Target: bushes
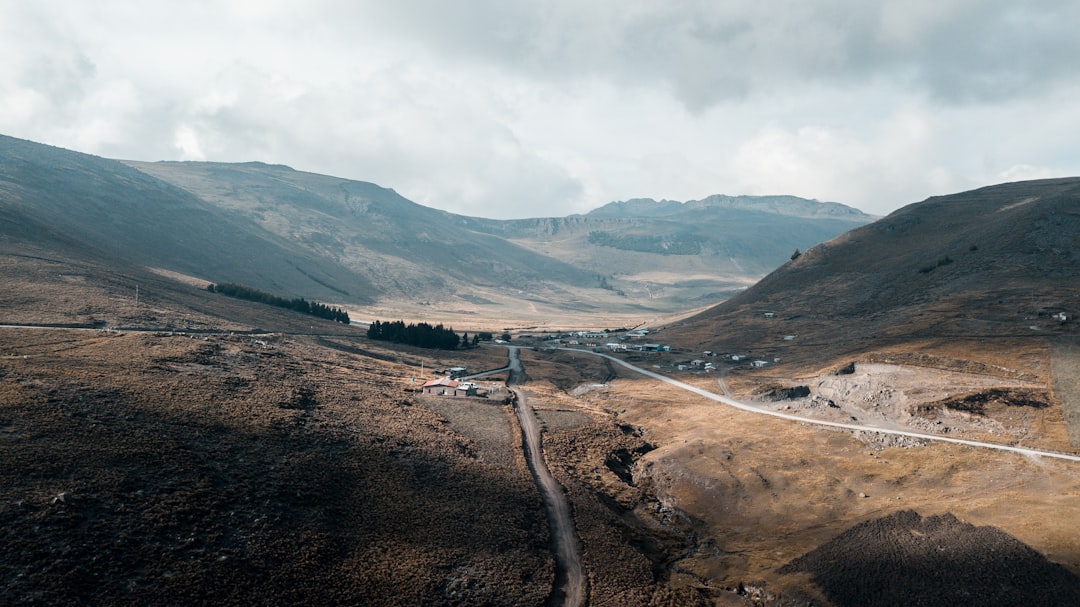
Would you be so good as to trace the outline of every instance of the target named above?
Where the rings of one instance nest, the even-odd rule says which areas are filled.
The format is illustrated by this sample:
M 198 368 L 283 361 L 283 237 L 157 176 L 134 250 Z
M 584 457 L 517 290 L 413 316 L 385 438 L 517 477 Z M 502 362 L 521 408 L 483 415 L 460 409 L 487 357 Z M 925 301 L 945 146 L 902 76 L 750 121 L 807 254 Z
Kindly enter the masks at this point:
M 937 261 L 936 265 L 932 265 L 923 267 L 919 269 L 919 273 L 928 273 L 939 267 L 951 264 L 953 261 L 950 257 L 946 256 Z
M 461 340 L 453 329 L 447 329 L 441 324 L 433 326 L 427 323 L 411 324 L 407 325 L 402 321 L 385 322 L 374 321 L 369 328 L 367 335 L 370 339 L 388 341 L 427 348 L 446 349 L 453 349 L 457 348 Z
M 283 298 L 242 285 L 231 283 L 220 283 L 207 285 L 208 291 L 246 300 L 253 301 L 288 309 L 326 319 L 348 324 L 350 323 L 350 318 L 345 310 L 328 306 L 314 301 L 308 301 L 302 298 L 290 299 Z

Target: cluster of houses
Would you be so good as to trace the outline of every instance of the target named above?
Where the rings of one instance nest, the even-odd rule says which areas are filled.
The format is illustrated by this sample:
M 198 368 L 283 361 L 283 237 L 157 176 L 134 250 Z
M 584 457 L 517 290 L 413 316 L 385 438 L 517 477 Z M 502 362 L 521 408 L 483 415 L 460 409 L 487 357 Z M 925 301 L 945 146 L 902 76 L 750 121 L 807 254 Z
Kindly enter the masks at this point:
M 676 364 L 676 369 L 680 371 L 695 370 L 702 370 L 706 372 L 716 371 L 716 365 L 711 362 L 707 362 L 701 359 L 695 359 L 688 362 Z

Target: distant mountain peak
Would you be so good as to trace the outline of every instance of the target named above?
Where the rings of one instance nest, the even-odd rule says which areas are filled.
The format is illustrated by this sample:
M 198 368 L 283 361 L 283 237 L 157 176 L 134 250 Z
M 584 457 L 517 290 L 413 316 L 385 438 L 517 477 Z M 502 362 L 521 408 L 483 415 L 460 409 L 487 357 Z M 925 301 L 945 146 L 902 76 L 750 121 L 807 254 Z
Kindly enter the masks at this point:
M 747 195 L 734 196 L 717 194 L 698 200 L 682 202 L 664 199 L 660 201 L 647 198 L 640 198 L 612 202 L 587 213 L 588 216 L 597 217 L 627 218 L 636 217 L 663 217 L 676 215 L 684 212 L 717 209 L 725 209 L 762 212 L 795 217 L 870 219 L 870 216 L 855 208 L 835 202 L 825 202 L 788 195 L 753 196 Z

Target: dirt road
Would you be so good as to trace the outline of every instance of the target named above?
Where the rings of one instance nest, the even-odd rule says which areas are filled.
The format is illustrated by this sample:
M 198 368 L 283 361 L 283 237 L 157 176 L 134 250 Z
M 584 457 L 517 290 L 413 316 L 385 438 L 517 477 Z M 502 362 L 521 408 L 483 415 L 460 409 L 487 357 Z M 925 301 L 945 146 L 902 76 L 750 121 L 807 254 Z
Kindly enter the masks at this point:
M 982 448 L 1013 452 L 1028 456 L 1039 456 L 1080 462 L 1080 456 L 1049 451 L 982 442 L 881 427 L 872 425 L 852 424 L 826 421 L 763 409 L 685 383 L 664 375 L 638 367 L 618 358 L 605 354 L 570 348 L 561 348 L 565 351 L 602 357 L 635 372 L 666 383 L 714 401 L 745 411 L 803 423 L 859 431 L 868 431 L 934 441 L 947 442 Z M 726 387 L 721 381 L 721 390 L 728 394 Z
M 539 421 L 527 400 L 529 395 L 519 387 L 522 382 L 523 372 L 518 355 L 518 348 L 510 346 L 508 350 L 510 362 L 510 376 L 507 383 L 517 397 L 514 408 L 522 428 L 527 462 L 542 495 L 548 517 L 556 570 L 554 585 L 547 604 L 553 607 L 578 607 L 585 604 L 586 592 L 586 578 L 582 564 L 581 547 L 570 511 L 569 504 L 562 488 L 548 470 L 541 449 Z

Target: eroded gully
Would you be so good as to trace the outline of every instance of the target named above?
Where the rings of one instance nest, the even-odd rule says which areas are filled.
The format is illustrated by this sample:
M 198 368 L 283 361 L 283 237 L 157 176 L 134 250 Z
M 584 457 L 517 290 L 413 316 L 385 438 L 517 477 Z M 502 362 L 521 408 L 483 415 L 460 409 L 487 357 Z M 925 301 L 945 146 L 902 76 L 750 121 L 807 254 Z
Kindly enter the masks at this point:
M 514 408 L 522 430 L 525 454 L 531 472 L 540 491 L 548 517 L 552 549 L 555 563 L 555 578 L 548 605 L 554 607 L 579 607 L 585 604 L 586 594 L 586 579 L 582 561 L 581 544 L 577 536 L 567 497 L 546 466 L 541 447 L 539 422 L 528 401 L 529 396 L 520 386 L 523 382 L 522 366 L 518 356 L 518 348 L 511 346 L 508 350 L 510 365 L 510 374 L 507 384 L 516 396 Z

